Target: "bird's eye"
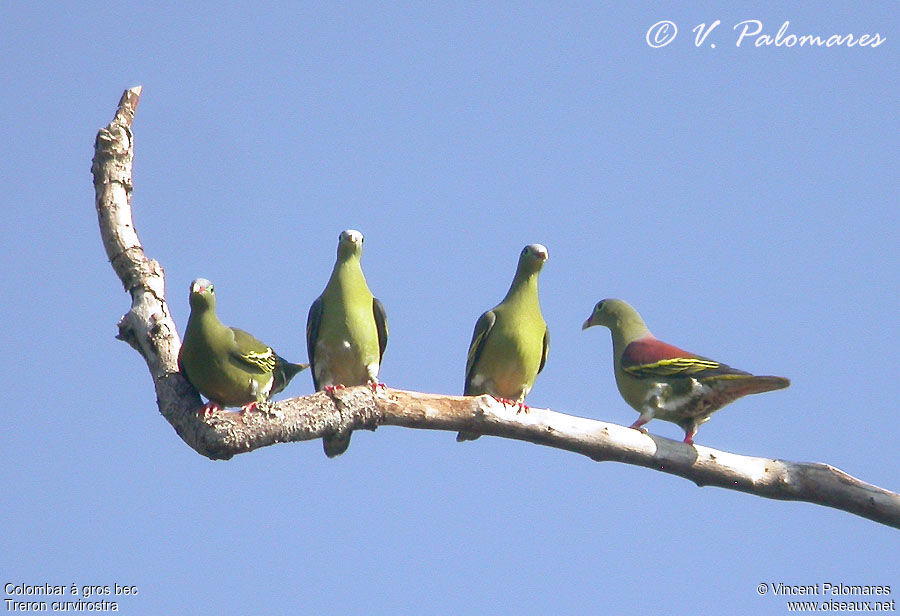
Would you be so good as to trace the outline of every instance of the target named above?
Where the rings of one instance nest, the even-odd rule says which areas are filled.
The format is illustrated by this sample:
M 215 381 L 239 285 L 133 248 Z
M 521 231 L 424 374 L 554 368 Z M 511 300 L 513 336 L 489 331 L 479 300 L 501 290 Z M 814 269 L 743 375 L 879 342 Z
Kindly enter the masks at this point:
M 521 254 L 527 254 L 528 250 L 528 248 L 526 245 L 525 249 L 524 247 Z
M 599 301 L 601 302 L 598 302 L 594 310 L 598 312 L 601 311 L 604 304 L 604 301 Z

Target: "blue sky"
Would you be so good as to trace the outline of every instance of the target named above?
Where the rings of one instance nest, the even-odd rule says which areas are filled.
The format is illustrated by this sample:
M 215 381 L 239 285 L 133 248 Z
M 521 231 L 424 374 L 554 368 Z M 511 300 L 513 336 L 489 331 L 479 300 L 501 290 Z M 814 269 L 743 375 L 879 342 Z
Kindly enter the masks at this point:
M 3 348 L 9 395 L 4 414 L 0 571 L 5 583 L 137 585 L 140 595 L 120 600 L 121 613 L 388 613 L 781 614 L 785 600 L 756 594 L 759 582 L 890 585 L 899 594 L 898 531 L 826 507 L 766 500 L 616 463 L 598 464 L 562 451 L 492 437 L 458 445 L 453 434 L 388 428 L 356 434 L 347 455 L 327 461 L 318 442 L 280 445 L 215 463 L 191 451 L 157 412 L 151 380 L 140 356 L 113 336 L 129 304 L 99 242 L 89 169 L 96 129 L 108 123 L 124 88 L 145 86 L 136 121 L 134 219 L 146 249 L 166 269 L 169 305 L 183 333 L 189 281 L 201 275 L 215 281 L 222 321 L 251 331 L 291 361 L 305 360 L 305 314 L 329 276 L 339 231 L 354 227 L 367 235 L 363 264 L 370 286 L 386 307 L 392 331 L 381 376 L 390 387 L 461 394 L 466 350 L 477 316 L 503 298 L 522 245 L 543 242 L 551 253 L 541 277 L 541 301 L 552 339 L 551 355 L 528 400 L 532 405 L 627 425 L 637 417 L 614 390 L 609 334 L 579 327 L 599 298 L 620 297 L 635 305 L 659 338 L 750 371 L 790 377 L 790 389 L 744 399 L 718 413 L 698 432 L 697 443 L 742 454 L 828 463 L 885 488 L 900 490 L 896 396 L 900 228 L 898 210 L 898 21 L 895 3 L 616 3 L 570 3 L 559 9 L 542 3 L 232 4 L 225 7 L 85 2 L 43 9 L 35 3 L 5 3 L 0 10 L 0 88 L 6 137 L 0 145 Z M 755 18 L 772 37 L 786 20 L 795 34 L 881 34 L 887 40 L 877 48 L 736 47 L 734 23 Z M 648 47 L 645 33 L 659 20 L 673 20 L 679 35 L 665 48 Z M 310 394 L 311 378 L 302 373 L 283 395 Z M 699 48 L 691 27 L 722 20 Z M 654 420 L 651 432 L 680 439 L 678 427 Z

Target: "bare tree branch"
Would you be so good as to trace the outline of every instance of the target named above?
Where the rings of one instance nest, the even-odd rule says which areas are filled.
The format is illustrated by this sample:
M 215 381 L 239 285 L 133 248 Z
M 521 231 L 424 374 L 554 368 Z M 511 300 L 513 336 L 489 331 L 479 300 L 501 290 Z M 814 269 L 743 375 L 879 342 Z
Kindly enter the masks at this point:
M 164 272 L 158 262 L 147 258 L 134 227 L 131 212 L 133 141 L 131 126 L 142 88 L 136 87 L 124 92 L 113 121 L 97 135 L 92 169 L 101 236 L 111 264 L 132 299 L 131 310 L 119 321 L 119 338 L 129 343 L 144 357 L 154 382 L 159 410 L 185 442 L 197 452 L 212 459 L 224 459 L 277 443 L 318 439 L 340 430 L 371 429 L 386 425 L 454 432 L 465 431 L 521 440 L 575 452 L 597 461 L 615 461 L 647 467 L 689 479 L 699 486 L 717 486 L 775 499 L 804 501 L 840 509 L 900 529 L 900 495 L 866 483 L 828 465 L 819 463 L 798 463 L 739 455 L 698 445 L 693 446 L 616 425 L 536 408 L 521 414 L 488 396 L 468 397 L 438 395 L 391 389 L 373 391 L 364 385 L 261 405 L 258 413 L 219 412 L 205 418 L 196 411 L 203 405 L 197 392 L 177 370 L 177 356 L 181 341 L 165 300 Z

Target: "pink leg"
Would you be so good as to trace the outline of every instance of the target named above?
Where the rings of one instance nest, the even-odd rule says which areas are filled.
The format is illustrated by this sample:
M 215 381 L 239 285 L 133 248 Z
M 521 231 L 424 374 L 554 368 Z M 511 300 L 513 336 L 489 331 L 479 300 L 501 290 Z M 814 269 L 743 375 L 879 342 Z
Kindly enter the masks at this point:
M 258 401 L 254 401 L 249 403 L 242 406 L 242 413 L 246 414 L 247 413 L 251 412 L 257 409 L 258 405 Z
M 644 425 L 650 421 L 650 418 L 645 418 L 641 416 L 629 427 L 633 429 L 637 430 L 645 434 L 649 433 L 646 428 L 643 428 Z
M 683 442 L 690 445 L 695 444 L 693 439 L 696 434 L 697 430 L 695 428 L 690 430 L 686 431 L 684 440 Z
M 368 384 L 373 391 L 377 393 L 379 389 L 383 390 L 387 389 L 386 388 L 385 384 L 376 380 L 368 380 Z
M 508 398 L 501 398 L 495 397 L 496 400 L 505 406 L 516 407 L 517 409 L 517 414 L 523 412 L 527 413 L 531 408 L 522 401 L 513 400 Z
M 344 388 L 344 385 L 340 384 L 337 384 L 333 385 L 328 385 L 323 388 L 326 393 L 333 394 L 335 390 Z
M 205 418 L 211 414 L 222 410 L 223 408 L 220 404 L 211 400 L 200 408 L 200 414 Z

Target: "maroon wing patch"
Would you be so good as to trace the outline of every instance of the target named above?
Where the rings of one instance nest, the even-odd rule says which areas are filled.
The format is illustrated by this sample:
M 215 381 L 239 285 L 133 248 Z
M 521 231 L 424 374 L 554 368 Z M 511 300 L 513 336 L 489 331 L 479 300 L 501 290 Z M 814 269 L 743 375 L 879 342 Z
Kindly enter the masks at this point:
M 724 364 L 686 351 L 653 338 L 647 338 L 631 342 L 622 353 L 622 369 L 633 376 L 653 378 L 678 378 L 682 377 L 705 378 L 726 375 L 747 375 L 748 373 L 734 369 Z
M 668 359 L 685 358 L 696 358 L 697 356 L 684 350 L 654 338 L 645 338 L 630 343 L 626 347 L 622 356 L 623 367 L 636 366 L 652 364 Z

